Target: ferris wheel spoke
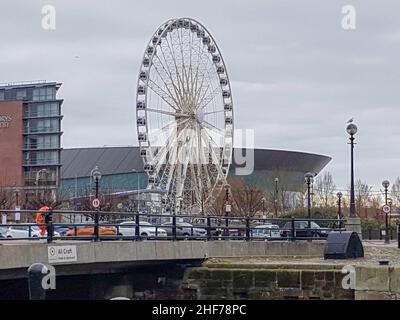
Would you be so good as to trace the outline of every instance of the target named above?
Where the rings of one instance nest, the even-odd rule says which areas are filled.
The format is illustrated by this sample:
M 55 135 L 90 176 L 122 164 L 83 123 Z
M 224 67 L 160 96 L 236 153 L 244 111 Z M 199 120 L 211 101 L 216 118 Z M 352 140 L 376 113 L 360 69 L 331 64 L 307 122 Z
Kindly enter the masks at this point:
M 212 131 L 217 133 L 223 136 L 225 135 L 225 131 L 219 128 L 218 128 L 212 124 L 207 121 L 203 120 L 201 123 L 201 126 L 206 129 L 212 130 Z
M 214 111 L 206 112 L 205 111 L 204 116 L 218 113 L 223 113 L 226 111 L 224 110 L 218 110 Z
M 189 115 L 177 112 L 173 112 L 161 110 L 157 109 L 147 108 L 145 109 L 150 112 L 158 113 L 175 117 L 177 116 L 182 117 L 188 118 L 189 116 Z
M 213 101 L 218 94 L 221 94 L 221 89 L 222 88 L 218 87 L 216 88 L 215 88 L 213 92 L 212 92 L 208 95 L 203 96 L 203 98 L 199 101 L 198 106 L 198 110 L 204 109 L 211 101 Z
M 177 111 L 177 107 L 174 105 L 175 103 L 174 99 L 167 93 L 157 84 L 152 80 L 149 80 L 149 84 L 148 87 L 158 96 L 172 108 Z
M 164 62 L 165 60 L 166 69 L 168 69 L 168 73 L 176 96 L 181 106 L 182 101 L 182 97 L 180 95 L 179 90 L 180 92 L 179 86 L 179 82 L 177 88 L 177 84 L 176 84 L 170 68 L 167 62 L 167 60 L 165 56 L 164 48 L 166 47 L 162 46 L 161 47 L 161 52 L 163 56 Z M 167 43 L 168 47 L 169 47 L 168 41 Z M 160 60 L 161 62 L 161 59 L 157 56 Z M 171 57 L 172 59 L 172 55 L 170 55 Z M 163 63 L 163 66 L 165 69 L 164 65 Z M 176 81 L 178 82 L 178 80 Z
M 154 71 L 155 69 L 159 76 L 159 77 L 164 84 L 165 88 L 168 92 L 165 92 L 158 84 L 157 86 L 167 94 L 174 102 L 176 106 L 179 106 L 180 102 L 179 100 L 179 96 L 176 95 L 176 91 L 175 93 L 175 97 L 174 95 L 171 91 L 168 84 L 164 78 L 156 64 L 153 64 L 154 68 Z M 160 60 L 160 63 L 164 69 L 165 73 L 166 71 Z M 172 80 L 172 77 L 171 79 L 167 73 L 167 77 L 171 80 Z M 175 90 L 173 82 L 172 85 Z
M 170 52 L 171 54 L 172 60 L 175 67 L 175 69 L 178 85 L 179 90 L 178 91 L 180 95 L 182 103 L 184 101 L 182 93 L 184 92 L 184 84 L 180 74 L 179 69 L 177 63 L 177 59 L 175 54 L 171 47 L 172 45 L 173 47 L 173 43 L 171 33 L 170 36 L 171 44 L 167 39 L 167 44 Z M 182 108 L 184 107 L 182 104 Z

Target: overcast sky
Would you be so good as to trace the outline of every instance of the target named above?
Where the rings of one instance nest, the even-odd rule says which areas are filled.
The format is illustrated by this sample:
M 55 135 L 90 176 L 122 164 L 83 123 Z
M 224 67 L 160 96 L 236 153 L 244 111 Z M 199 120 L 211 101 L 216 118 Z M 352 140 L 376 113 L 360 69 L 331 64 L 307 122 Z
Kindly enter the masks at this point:
M 231 80 L 234 100 L 236 128 L 255 129 L 255 147 L 313 152 L 331 156 L 333 160 L 325 169 L 331 171 L 338 186 L 344 187 L 348 184 L 349 156 L 345 127 L 347 119 L 354 117 L 359 128 L 356 150 L 356 176 L 376 186 L 385 178 L 392 181 L 399 175 L 400 153 L 399 99 L 400 91 L 400 2 L 396 0 L 351 0 L 345 1 L 329 0 L 268 0 L 236 1 L 230 0 L 174 1 L 143 1 L 121 0 L 108 1 L 48 0 L 1 0 L 0 21 L 1 48 L 0 53 L 0 82 L 42 79 L 64 83 L 58 97 L 64 98 L 63 148 L 80 147 L 137 145 L 135 122 L 135 96 L 137 76 L 145 45 L 159 25 L 169 18 L 187 16 L 201 21 L 215 38 L 222 52 Z M 56 30 L 47 31 L 42 28 L 42 5 L 54 5 L 57 13 Z M 356 8 L 356 30 L 343 30 L 342 25 L 342 7 L 349 4 Z

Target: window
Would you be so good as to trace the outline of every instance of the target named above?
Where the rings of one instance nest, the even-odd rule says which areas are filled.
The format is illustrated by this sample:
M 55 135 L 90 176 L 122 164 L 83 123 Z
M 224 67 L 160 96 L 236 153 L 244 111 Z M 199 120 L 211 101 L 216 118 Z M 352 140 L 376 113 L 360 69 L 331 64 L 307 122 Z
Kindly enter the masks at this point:
M 24 89 L 20 89 L 18 90 L 17 91 L 16 97 L 19 101 L 21 99 L 25 99 L 27 95 L 26 90 Z
M 34 151 L 32 152 L 27 152 L 25 155 L 25 163 L 31 165 L 54 165 L 59 164 L 59 152 L 57 151 Z
M 56 92 L 54 87 L 45 87 L 41 88 L 35 88 L 33 91 L 33 101 L 53 100 L 56 98 Z
M 25 124 L 25 132 L 28 133 L 40 133 L 55 132 L 59 132 L 60 130 L 60 120 L 58 119 L 32 119 L 25 121 L 24 126 Z
M 48 149 L 59 148 L 59 136 L 57 135 L 43 135 L 45 136 L 40 136 L 26 137 L 25 140 L 25 148 L 28 149 Z
M 4 98 L 4 90 L 0 90 L 0 100 L 4 100 L 5 96 Z

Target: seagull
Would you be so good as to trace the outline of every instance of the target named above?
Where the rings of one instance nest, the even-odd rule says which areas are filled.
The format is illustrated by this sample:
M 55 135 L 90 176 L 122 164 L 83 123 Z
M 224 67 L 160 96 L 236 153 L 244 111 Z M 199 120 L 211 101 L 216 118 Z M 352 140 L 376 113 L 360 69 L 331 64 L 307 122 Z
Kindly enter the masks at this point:
M 353 116 L 352 118 L 351 118 L 346 122 L 348 123 L 352 123 L 354 120 Z

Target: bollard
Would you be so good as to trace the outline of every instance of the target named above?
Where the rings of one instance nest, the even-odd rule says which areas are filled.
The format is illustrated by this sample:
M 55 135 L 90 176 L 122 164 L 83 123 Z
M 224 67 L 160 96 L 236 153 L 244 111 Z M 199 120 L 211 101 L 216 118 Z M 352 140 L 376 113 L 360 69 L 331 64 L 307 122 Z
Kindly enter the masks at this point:
M 45 300 L 46 298 L 46 290 L 43 285 L 42 282 L 44 278 L 47 274 L 47 268 L 44 264 L 38 263 L 36 263 L 31 265 L 28 269 L 28 277 L 29 295 L 29 299 L 32 300 Z M 45 273 L 42 272 L 45 271 Z

